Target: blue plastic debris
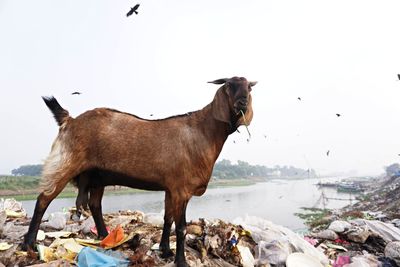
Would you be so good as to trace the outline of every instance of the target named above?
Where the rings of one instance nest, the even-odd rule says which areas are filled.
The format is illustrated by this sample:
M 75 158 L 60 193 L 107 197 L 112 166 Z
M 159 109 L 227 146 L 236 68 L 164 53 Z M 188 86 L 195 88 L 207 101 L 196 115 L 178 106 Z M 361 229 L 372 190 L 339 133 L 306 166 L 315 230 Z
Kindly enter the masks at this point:
M 88 247 L 84 247 L 78 255 L 78 267 L 124 267 L 129 265 L 129 261 L 125 259 L 119 259 L 105 254 Z

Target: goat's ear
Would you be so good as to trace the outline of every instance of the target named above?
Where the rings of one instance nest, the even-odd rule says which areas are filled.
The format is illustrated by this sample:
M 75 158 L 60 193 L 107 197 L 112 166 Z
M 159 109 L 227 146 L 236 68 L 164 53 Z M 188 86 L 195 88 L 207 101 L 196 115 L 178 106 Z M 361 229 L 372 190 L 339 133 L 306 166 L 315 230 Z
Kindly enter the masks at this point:
M 228 78 L 222 78 L 224 79 L 219 79 L 212 81 L 207 82 L 209 83 L 218 84 L 222 84 L 226 83 L 229 79 Z
M 256 81 L 252 81 L 250 82 L 249 83 L 250 88 L 251 87 L 256 85 L 258 82 Z
M 216 94 L 212 103 L 212 107 L 213 117 L 217 120 L 228 123 L 230 123 L 230 116 L 229 99 L 226 90 L 225 86 L 221 86 L 223 87 L 219 88 Z

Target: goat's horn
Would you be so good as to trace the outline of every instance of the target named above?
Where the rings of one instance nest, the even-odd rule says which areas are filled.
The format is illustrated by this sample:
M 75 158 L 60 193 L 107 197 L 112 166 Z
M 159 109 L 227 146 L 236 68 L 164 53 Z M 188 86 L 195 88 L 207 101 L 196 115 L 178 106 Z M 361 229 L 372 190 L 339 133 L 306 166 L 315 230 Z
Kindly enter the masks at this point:
M 249 84 L 251 87 L 256 85 L 258 82 L 256 81 L 252 81 L 250 82 L 249 83 Z
M 229 80 L 228 78 L 224 78 L 222 79 L 218 79 L 213 81 L 209 81 L 208 83 L 219 84 L 223 84 Z

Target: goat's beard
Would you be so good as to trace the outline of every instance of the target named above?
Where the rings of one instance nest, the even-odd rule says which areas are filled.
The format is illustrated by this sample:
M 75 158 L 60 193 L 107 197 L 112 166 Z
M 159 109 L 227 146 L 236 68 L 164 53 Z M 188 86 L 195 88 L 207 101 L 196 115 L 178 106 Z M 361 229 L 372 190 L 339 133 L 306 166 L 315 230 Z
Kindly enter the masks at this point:
M 249 126 L 251 122 L 253 116 L 251 108 L 248 108 L 246 112 L 244 113 L 241 112 L 243 111 L 239 111 L 239 112 L 236 116 L 237 119 L 236 124 L 236 128 L 237 128 L 242 125 Z

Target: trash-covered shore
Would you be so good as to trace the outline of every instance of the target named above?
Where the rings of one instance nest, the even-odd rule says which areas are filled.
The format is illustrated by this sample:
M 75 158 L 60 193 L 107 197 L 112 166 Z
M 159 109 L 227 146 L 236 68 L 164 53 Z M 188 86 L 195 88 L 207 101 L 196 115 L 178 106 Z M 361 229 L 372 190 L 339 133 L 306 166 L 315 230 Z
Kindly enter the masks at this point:
M 20 250 L 20 245 L 24 235 L 27 231 L 30 219 L 26 215 L 20 203 L 12 199 L 8 199 L 0 201 L 0 263 L 6 266 L 96 266 L 104 264 L 108 266 L 174 266 L 173 257 L 166 259 L 161 259 L 158 247 L 161 238 L 163 219 L 162 214 L 145 214 L 139 211 L 123 211 L 105 214 L 105 221 L 109 228 L 110 234 L 103 240 L 96 240 L 96 230 L 93 218 L 88 212 L 78 218 L 73 210 L 58 212 L 51 214 L 42 223 L 37 239 L 37 252 L 29 254 Z M 323 253 L 308 243 L 305 239 L 286 228 L 256 217 L 237 218 L 233 223 L 216 220 L 199 219 L 188 223 L 187 228 L 185 253 L 188 264 L 194 266 L 285 266 L 287 255 L 296 252 L 309 256 L 322 266 L 327 266 L 329 260 Z M 170 248 L 175 249 L 175 236 L 172 231 Z
M 188 222 L 187 228 L 185 254 L 189 266 L 228 266 L 299 267 L 306 266 L 359 267 L 376 266 L 391 267 L 400 266 L 400 217 L 398 212 L 400 180 L 391 179 L 380 181 L 374 181 L 374 185 L 369 193 L 361 197 L 359 202 L 342 210 L 324 211 L 316 216 L 317 211 L 312 211 L 309 232 L 300 234 L 261 218 L 248 216 L 228 222 L 204 219 Z M 30 221 L 20 203 L 12 199 L 1 199 L 0 204 L 0 266 L 140 266 L 174 266 L 173 257 L 166 259 L 161 258 L 158 248 L 162 233 L 163 215 L 158 213 L 145 214 L 139 211 L 123 211 L 105 214 L 104 218 L 109 230 L 109 236 L 102 240 L 97 240 L 96 227 L 89 211 L 78 217 L 74 208 L 50 214 L 42 223 L 37 238 L 37 251 L 33 253 L 20 251 L 20 244 L 27 230 Z M 174 250 L 176 244 L 175 232 L 171 231 L 170 246 Z

